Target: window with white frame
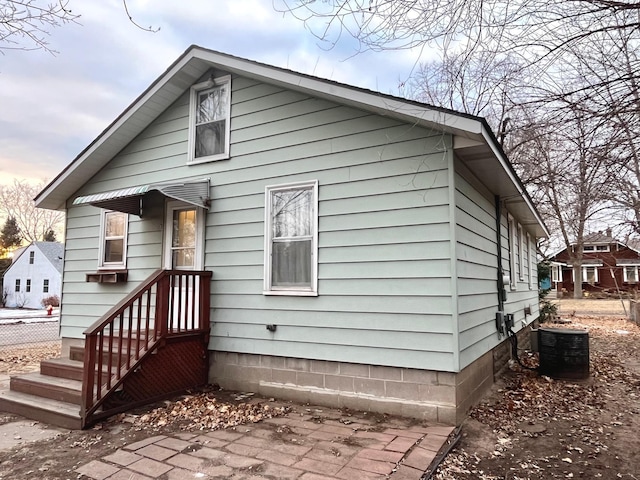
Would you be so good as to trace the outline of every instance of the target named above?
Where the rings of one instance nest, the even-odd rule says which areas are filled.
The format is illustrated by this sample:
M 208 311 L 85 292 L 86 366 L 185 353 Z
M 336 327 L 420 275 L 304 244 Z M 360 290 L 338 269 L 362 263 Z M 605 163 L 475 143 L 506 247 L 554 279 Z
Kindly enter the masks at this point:
M 34 264 L 35 254 L 35 252 L 33 251 L 31 251 L 29 257 L 29 264 Z
M 14 291 L 16 292 L 20 292 L 21 285 L 21 281 L 20 279 L 16 279 L 15 282 L 15 286 Z
M 551 265 L 551 276 L 552 282 L 557 283 L 562 281 L 561 269 L 561 265 Z
M 583 283 L 594 284 L 598 282 L 598 270 L 597 266 L 582 266 L 582 279 Z
M 532 244 L 531 237 L 529 233 L 526 234 L 527 256 L 528 273 L 529 289 L 533 289 L 534 284 L 533 283 L 534 261 L 534 249 L 532 248 Z
M 517 243 L 517 232 L 516 223 L 513 217 L 509 214 L 508 219 L 509 247 L 509 257 L 510 273 L 509 277 L 511 290 L 516 290 L 517 282 L 516 276 L 517 274 L 517 250 L 518 252 Z
M 623 269 L 623 281 L 627 283 L 638 283 L 638 266 L 636 265 L 628 265 L 630 266 L 625 266 Z
M 518 224 L 516 230 L 516 241 L 517 263 L 518 279 L 523 282 L 524 279 L 524 241 L 522 229 L 522 225 Z
M 265 265 L 264 294 L 297 295 L 317 295 L 317 254 L 318 220 L 317 212 L 318 198 L 318 181 L 266 187 L 265 248 Z
M 608 252 L 610 251 L 610 247 L 607 243 L 606 245 L 584 245 L 583 248 L 583 252 Z
M 206 82 L 195 85 L 191 88 L 190 101 L 189 156 L 188 163 L 199 163 L 229 158 L 231 79 L 230 75 L 218 78 L 212 78 Z
M 48 293 L 49 291 L 49 279 L 44 279 L 43 282 L 43 293 Z
M 31 291 L 31 279 L 27 279 L 26 281 L 26 285 L 25 289 L 26 293 L 30 293 Z
M 100 256 L 99 267 L 106 269 L 121 269 L 126 267 L 127 236 L 128 224 L 128 214 L 121 212 L 103 210 L 100 237 Z

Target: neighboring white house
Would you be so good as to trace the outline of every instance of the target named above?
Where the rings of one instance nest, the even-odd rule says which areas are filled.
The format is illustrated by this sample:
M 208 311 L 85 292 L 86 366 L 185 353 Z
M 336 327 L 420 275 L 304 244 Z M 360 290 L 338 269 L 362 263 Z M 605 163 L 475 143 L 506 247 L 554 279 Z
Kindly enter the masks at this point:
M 7 295 L 6 307 L 31 308 L 43 308 L 43 299 L 54 295 L 61 296 L 61 281 L 63 265 L 64 245 L 57 242 L 32 242 L 30 245 L 18 251 L 11 265 L 4 274 L 3 288 Z

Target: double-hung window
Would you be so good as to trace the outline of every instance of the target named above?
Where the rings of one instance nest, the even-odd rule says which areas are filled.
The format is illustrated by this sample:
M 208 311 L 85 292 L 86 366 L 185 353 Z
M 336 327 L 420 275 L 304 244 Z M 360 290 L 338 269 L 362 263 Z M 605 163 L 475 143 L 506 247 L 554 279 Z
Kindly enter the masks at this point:
M 31 292 L 31 279 L 27 279 L 26 282 L 26 286 L 25 290 L 28 294 L 29 293 Z
M 231 82 L 231 76 L 225 76 L 195 85 L 191 88 L 190 107 L 189 152 L 188 163 L 199 163 L 228 158 L 229 154 Z
M 312 296 L 317 295 L 317 254 L 318 220 L 317 212 L 318 200 L 318 181 L 266 187 L 265 250 L 265 265 L 264 294 L 303 295 Z
M 35 254 L 34 250 L 33 252 L 32 250 L 29 255 L 29 264 L 34 264 Z
M 48 293 L 49 291 L 49 279 L 44 279 L 43 282 L 43 293 Z
M 598 283 L 598 270 L 597 266 L 582 266 L 582 279 L 583 283 L 587 283 L 592 284 Z
M 623 273 L 623 281 L 627 283 L 638 283 L 638 277 L 639 279 L 638 272 L 638 266 L 634 265 L 630 266 L 624 266 Z
M 128 216 L 126 213 L 114 211 L 102 211 L 102 219 L 100 245 L 100 256 L 99 267 L 106 269 L 122 269 L 126 267 L 127 236 L 128 222 Z
M 553 264 L 551 266 L 551 278 L 552 282 L 557 283 L 562 281 L 562 269 L 561 265 Z
M 509 261 L 510 273 L 509 277 L 511 290 L 516 290 L 517 286 L 517 280 L 516 276 L 518 260 L 519 246 L 517 240 L 517 231 L 515 219 L 510 215 L 508 215 L 508 228 L 509 240 L 508 244 L 509 248 Z
M 16 293 L 20 292 L 21 286 L 21 281 L 20 279 L 16 279 L 15 282 L 15 286 L 14 290 Z

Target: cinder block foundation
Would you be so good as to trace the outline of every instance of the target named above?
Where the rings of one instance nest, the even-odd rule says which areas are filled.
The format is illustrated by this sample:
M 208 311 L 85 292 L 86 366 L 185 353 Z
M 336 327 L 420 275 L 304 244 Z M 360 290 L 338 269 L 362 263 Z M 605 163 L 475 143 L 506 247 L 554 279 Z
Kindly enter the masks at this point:
M 494 381 L 494 354 L 490 351 L 458 373 L 305 359 L 229 352 L 211 352 L 209 378 L 210 383 L 217 383 L 224 389 L 255 392 L 264 396 L 322 405 L 335 408 L 346 408 L 398 415 L 457 426 L 463 421 L 470 407 L 479 401 Z

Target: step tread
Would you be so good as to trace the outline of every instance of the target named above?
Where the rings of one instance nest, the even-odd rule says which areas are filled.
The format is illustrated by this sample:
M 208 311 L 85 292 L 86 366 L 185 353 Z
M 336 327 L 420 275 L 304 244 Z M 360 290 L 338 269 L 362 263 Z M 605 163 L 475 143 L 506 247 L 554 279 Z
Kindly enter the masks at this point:
M 74 380 L 65 378 L 49 376 L 50 375 L 44 375 L 39 372 L 31 372 L 10 377 L 12 382 L 19 382 L 37 384 L 48 386 L 62 387 L 70 390 L 81 391 L 82 389 L 82 381 Z
M 27 406 L 31 408 L 46 411 L 54 412 L 61 415 L 76 419 L 80 419 L 80 407 L 76 404 L 60 401 L 12 390 L 0 390 L 0 406 L 6 401 Z
M 78 367 L 83 368 L 84 365 L 82 361 L 77 360 L 73 360 L 67 357 L 62 357 L 60 358 L 52 358 L 43 360 L 39 363 L 44 364 L 48 364 L 73 367 Z

